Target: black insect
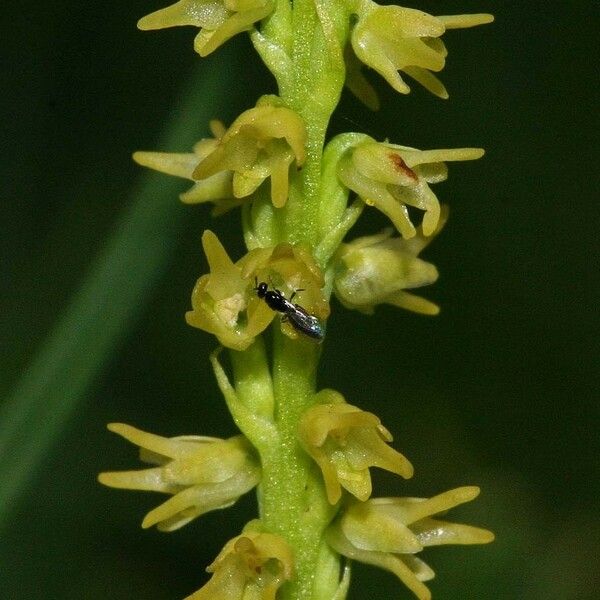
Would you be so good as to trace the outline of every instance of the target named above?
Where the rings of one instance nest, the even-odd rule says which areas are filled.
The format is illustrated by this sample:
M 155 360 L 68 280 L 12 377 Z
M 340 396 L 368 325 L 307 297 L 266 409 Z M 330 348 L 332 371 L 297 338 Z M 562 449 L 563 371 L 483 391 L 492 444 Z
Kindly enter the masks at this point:
M 318 342 L 322 342 L 325 334 L 322 325 L 317 317 L 308 313 L 304 308 L 292 302 L 296 292 L 305 290 L 300 289 L 293 292 L 289 300 L 285 298 L 282 292 L 276 289 L 269 290 L 266 282 L 259 283 L 256 279 L 255 289 L 259 298 L 263 299 L 272 310 L 282 313 L 282 321 L 289 321 L 295 330 Z

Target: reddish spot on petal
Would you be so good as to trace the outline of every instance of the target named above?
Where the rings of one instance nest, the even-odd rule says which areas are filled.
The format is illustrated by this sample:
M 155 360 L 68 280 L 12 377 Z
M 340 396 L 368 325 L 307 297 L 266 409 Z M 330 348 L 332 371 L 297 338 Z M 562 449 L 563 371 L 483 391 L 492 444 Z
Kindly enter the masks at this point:
M 393 164 L 395 169 L 406 176 L 414 181 L 418 180 L 416 173 L 411 169 L 410 169 L 400 155 L 392 152 L 388 156 Z

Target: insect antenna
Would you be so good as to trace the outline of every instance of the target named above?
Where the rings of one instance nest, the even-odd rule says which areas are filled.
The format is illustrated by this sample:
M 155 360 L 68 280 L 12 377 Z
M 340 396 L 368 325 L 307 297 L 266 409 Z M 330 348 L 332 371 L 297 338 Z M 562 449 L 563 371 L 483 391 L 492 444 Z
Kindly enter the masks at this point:
M 298 292 L 306 291 L 306 289 L 304 288 L 299 288 L 295 290 L 294 290 L 290 297 L 290 302 L 292 301 L 295 296 Z

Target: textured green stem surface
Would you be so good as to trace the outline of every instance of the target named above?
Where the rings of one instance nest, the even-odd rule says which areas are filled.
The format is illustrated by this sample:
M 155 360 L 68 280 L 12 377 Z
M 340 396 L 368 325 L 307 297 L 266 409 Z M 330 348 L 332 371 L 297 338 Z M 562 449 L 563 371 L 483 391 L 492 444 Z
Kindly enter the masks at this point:
M 338 586 L 339 565 L 332 555 L 328 556 L 322 535 L 333 514 L 332 508 L 327 501 L 321 475 L 313 461 L 300 446 L 297 435 L 299 421 L 304 412 L 314 404 L 316 369 L 320 352 L 319 347 L 307 339 L 291 340 L 276 329 L 274 344 L 273 378 L 275 397 L 275 421 L 279 436 L 277 442 L 262 457 L 263 477 L 259 492 L 261 520 L 270 531 L 283 535 L 294 550 L 296 574 L 295 580 L 282 590 L 282 599 L 297 600 L 331 600 Z M 320 564 L 321 553 L 325 555 L 325 564 Z
M 260 518 L 268 531 L 282 535 L 294 551 L 295 578 L 281 589 L 278 596 L 283 600 L 333 600 L 339 587 L 340 559 L 323 540 L 323 533 L 336 511 L 328 502 L 321 473 L 312 459 L 301 447 L 298 440 L 298 425 L 305 411 L 315 403 L 316 373 L 320 352 L 320 346 L 300 335 L 294 341 L 282 334 L 276 318 L 274 329 L 272 376 L 272 397 L 263 388 L 264 398 L 251 400 L 257 408 L 273 404 L 273 422 L 278 433 L 266 448 L 259 449 L 262 463 L 263 475 L 258 494 Z M 285 78 L 279 77 L 281 99 L 303 118 L 307 130 L 306 160 L 300 171 L 290 173 L 290 191 L 286 206 L 273 216 L 277 230 L 274 236 L 277 241 L 308 244 L 313 252 L 317 246 L 324 229 L 331 229 L 331 223 L 323 224 L 321 215 L 323 200 L 321 192 L 324 142 L 329 119 L 339 100 L 345 73 L 341 50 L 348 30 L 342 5 L 336 2 L 323 3 L 312 0 L 294 0 L 291 13 L 280 19 L 290 24 L 290 68 Z M 234 361 L 237 395 L 243 397 L 243 372 L 250 373 L 251 367 L 242 367 L 243 360 L 255 361 L 256 351 L 252 357 L 247 352 L 236 355 Z M 270 201 L 259 202 L 255 205 L 271 215 Z

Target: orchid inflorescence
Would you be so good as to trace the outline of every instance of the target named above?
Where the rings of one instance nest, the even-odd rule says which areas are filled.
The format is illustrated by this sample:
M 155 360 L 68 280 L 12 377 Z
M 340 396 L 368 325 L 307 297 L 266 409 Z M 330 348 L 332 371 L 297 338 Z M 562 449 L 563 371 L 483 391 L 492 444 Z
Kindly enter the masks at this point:
M 448 52 L 440 37 L 448 30 L 491 23 L 491 14 L 433 16 L 411 8 L 379 5 L 371 0 L 182 0 L 140 19 L 138 27 L 148 30 L 187 25 L 199 28 L 193 47 L 201 57 L 209 54 L 238 33 L 247 31 L 257 53 L 275 77 L 280 95 L 263 95 L 228 126 L 218 121 L 210 122 L 211 137 L 198 141 L 188 153 L 135 152 L 138 164 L 191 181 L 193 186 L 179 196 L 187 204 L 212 202 L 214 216 L 240 208 L 247 254 L 233 259 L 213 232 L 205 230 L 201 241 L 209 270 L 197 280 L 186 320 L 190 325 L 215 336 L 221 346 L 209 357 L 221 392 L 241 434 L 227 439 L 187 435 L 166 439 L 117 422 L 108 428 L 139 447 L 141 460 L 154 466 L 142 470 L 102 473 L 99 480 L 107 486 L 169 493 L 170 498 L 147 514 L 141 525 L 172 531 L 213 510 L 228 508 L 250 490 L 257 488 L 259 518 L 248 523 L 207 569 L 212 578 L 187 600 L 343 600 L 347 595 L 351 561 L 361 561 L 391 571 L 421 600 L 431 598 L 425 583 L 435 573 L 416 555 L 429 546 L 444 544 L 484 544 L 494 539 L 490 531 L 439 519 L 440 514 L 479 495 L 476 486 L 460 487 L 427 499 L 407 497 L 373 498 L 370 468 L 377 467 L 409 479 L 414 475 L 410 461 L 391 446 L 393 437 L 376 415 L 351 404 L 335 389 L 316 390 L 315 375 L 321 347 L 288 317 L 299 316 L 318 320 L 324 337 L 332 293 L 344 307 L 371 314 L 379 304 L 388 304 L 426 315 L 438 314 L 439 306 L 409 291 L 436 282 L 438 270 L 418 256 L 447 223 L 448 207 L 440 202 L 431 187 L 447 179 L 447 162 L 479 159 L 484 151 L 477 148 L 425 150 L 374 139 L 362 133 L 342 133 L 325 142 L 326 126 L 345 86 L 370 108 L 377 109 L 380 100 L 363 67 L 375 70 L 399 93 L 409 93 L 406 75 L 442 99 L 449 94 L 435 74 L 443 69 Z M 391 222 L 384 231 L 345 240 L 366 206 L 375 208 Z M 272 325 L 273 343 L 268 349 L 263 334 Z M 228 348 L 230 366 L 221 364 L 220 351 Z

